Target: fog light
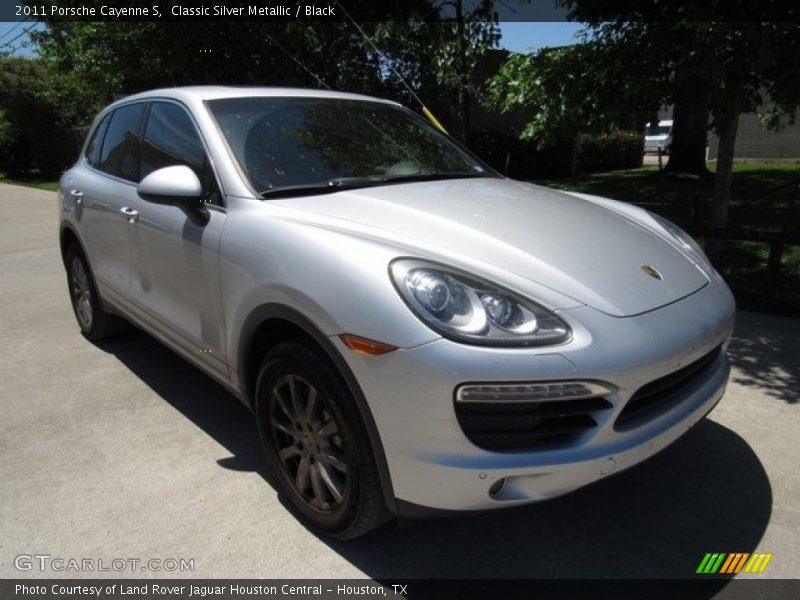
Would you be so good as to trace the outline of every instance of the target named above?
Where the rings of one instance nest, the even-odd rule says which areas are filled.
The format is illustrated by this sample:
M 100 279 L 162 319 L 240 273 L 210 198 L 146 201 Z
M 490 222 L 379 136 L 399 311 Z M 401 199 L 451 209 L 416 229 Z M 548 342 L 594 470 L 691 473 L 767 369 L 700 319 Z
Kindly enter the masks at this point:
M 506 480 L 504 477 L 498 480 L 490 487 L 489 492 L 490 496 L 495 496 L 501 491 L 505 484 Z
M 484 402 L 491 403 L 514 402 L 536 402 L 562 400 L 584 399 L 605 396 L 616 391 L 610 385 L 597 382 L 585 381 L 567 381 L 563 382 L 529 383 L 503 384 L 469 384 L 460 386 L 456 392 L 456 402 Z

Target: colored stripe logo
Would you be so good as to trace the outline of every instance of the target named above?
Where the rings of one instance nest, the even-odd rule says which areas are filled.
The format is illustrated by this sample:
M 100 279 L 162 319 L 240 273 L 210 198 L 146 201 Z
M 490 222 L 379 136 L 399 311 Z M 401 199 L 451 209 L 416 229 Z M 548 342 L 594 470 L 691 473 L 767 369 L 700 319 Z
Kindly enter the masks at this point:
M 696 573 L 701 574 L 737 574 L 741 572 L 748 573 L 763 573 L 774 554 L 760 553 L 706 553 L 701 562 L 697 568 Z

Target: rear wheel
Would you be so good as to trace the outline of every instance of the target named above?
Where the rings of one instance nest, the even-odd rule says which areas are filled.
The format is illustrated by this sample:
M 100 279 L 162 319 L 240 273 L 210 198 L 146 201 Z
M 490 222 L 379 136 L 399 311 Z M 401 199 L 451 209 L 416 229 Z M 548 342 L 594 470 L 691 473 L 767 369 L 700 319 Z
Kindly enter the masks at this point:
M 367 532 L 384 522 L 389 516 L 384 503 L 374 459 L 365 427 L 351 394 L 332 365 L 321 352 L 310 344 L 300 341 L 280 344 L 269 352 L 262 365 L 257 384 L 257 417 L 262 442 L 268 460 L 282 491 L 306 523 L 323 533 L 342 539 L 354 538 Z
M 74 313 L 82 333 L 87 339 L 98 341 L 117 334 L 125 328 L 125 321 L 103 310 L 93 277 L 83 253 L 76 244 L 69 248 L 66 257 L 67 276 L 70 298 Z

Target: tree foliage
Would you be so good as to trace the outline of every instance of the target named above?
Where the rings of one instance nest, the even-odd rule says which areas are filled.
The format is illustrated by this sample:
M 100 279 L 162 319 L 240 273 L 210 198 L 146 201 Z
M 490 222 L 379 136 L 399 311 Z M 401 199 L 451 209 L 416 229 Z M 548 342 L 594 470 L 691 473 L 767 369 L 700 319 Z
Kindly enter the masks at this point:
M 648 79 L 659 92 L 662 104 L 675 104 L 691 98 L 707 107 L 711 117 L 710 126 L 719 136 L 719 149 L 710 221 L 712 226 L 725 227 L 727 222 L 733 160 L 738 121 L 740 114 L 756 112 L 767 106 L 772 116 L 764 121 L 773 128 L 780 124 L 782 115 L 792 120 L 800 101 L 800 80 L 795 76 L 800 70 L 800 31 L 795 23 L 760 21 L 741 23 L 729 21 L 623 22 L 604 22 L 593 27 L 597 43 L 605 47 L 622 48 L 621 58 L 636 72 L 648 72 Z M 569 0 L 569 4 L 577 7 L 574 14 L 597 18 L 606 18 L 611 15 L 596 12 L 601 2 L 592 4 Z M 735 6 L 713 3 L 722 15 L 734 19 L 737 13 L 729 12 Z M 720 256 L 719 249 L 711 253 Z M 634 81 L 628 85 L 642 85 Z
M 347 7 L 358 5 L 358 14 L 365 21 L 355 25 L 348 20 L 319 22 L 293 21 L 226 21 L 74 22 L 45 17 L 43 29 L 31 32 L 37 59 L 28 62 L 39 72 L 28 96 L 49 109 L 47 127 L 71 129 L 87 126 L 98 110 L 116 98 L 148 89 L 186 85 L 255 85 L 327 88 L 386 97 L 414 106 L 420 96 L 433 109 L 457 107 L 458 117 L 468 135 L 471 98 L 478 94 L 476 66 L 487 49 L 496 46 L 499 36 L 491 0 L 409 0 L 393 8 L 393 21 L 382 21 L 382 7 L 367 0 L 356 0 Z M 23 121 L 0 101 L 0 109 L 5 110 L 4 148 L 9 146 L 9 135 L 18 141 Z M 87 0 L 82 4 L 100 6 L 104 0 Z M 41 0 L 42 5 L 52 4 L 55 0 Z M 1 164 L 8 165 L 7 153 Z
M 633 76 L 620 80 L 625 87 L 648 86 L 661 104 L 671 105 L 687 97 L 704 100 L 709 105 L 713 128 L 730 113 L 753 112 L 770 103 L 773 110 L 790 116 L 796 109 L 800 92 L 800 81 L 795 75 L 800 67 L 800 31 L 794 23 L 780 22 L 682 21 L 669 22 L 638 21 L 610 21 L 591 26 L 593 42 L 614 60 L 626 66 Z M 614 16 L 596 10 L 599 2 L 593 4 L 595 10 L 575 10 L 574 16 L 605 18 Z M 569 4 L 582 7 L 588 3 L 571 0 Z
M 288 85 L 365 91 L 376 90 L 379 84 L 377 60 L 363 47 L 363 42 L 346 22 L 319 27 L 306 23 L 280 23 L 258 22 L 234 23 L 178 22 L 174 23 L 136 22 L 122 27 L 114 23 L 55 22 L 47 24 L 47 29 L 35 35 L 40 53 L 47 62 L 53 96 L 65 102 L 70 109 L 65 111 L 67 118 L 84 120 L 116 95 L 160 87 L 203 84 L 268 85 Z
M 4 91 L 0 97 L 0 164 L 3 171 L 12 175 L 20 174 L 29 169 L 44 167 L 46 158 L 41 151 L 48 143 L 53 131 L 59 125 L 59 107 L 51 102 L 47 94 L 46 68 L 38 61 L 26 58 L 9 56 L 0 58 L 0 89 Z
M 497 46 L 500 36 L 492 0 L 483 0 L 471 9 L 465 8 L 464 0 L 449 0 L 442 3 L 442 8 L 451 8 L 454 12 L 454 19 L 451 25 L 445 29 L 443 38 L 440 42 L 435 57 L 434 66 L 439 83 L 458 92 L 458 115 L 461 126 L 458 134 L 464 142 L 469 142 L 472 133 L 471 126 L 471 115 L 473 99 L 477 97 L 481 101 L 481 83 L 476 81 L 479 62 L 489 50 Z
M 324 22 L 134 22 L 128 23 L 47 21 L 45 29 L 32 34 L 48 77 L 48 97 L 63 107 L 63 121 L 72 123 L 83 122 L 115 96 L 165 86 L 216 84 L 322 87 L 389 97 L 408 103 L 414 101 L 397 73 L 419 94 L 451 98 L 450 105 L 456 104 L 465 85 L 473 95 L 477 87 L 474 75 L 476 63 L 487 48 L 495 46 L 499 35 L 495 22 L 483 22 L 483 9 L 464 14 L 464 35 L 456 37 L 457 23 L 442 22 L 442 12 L 451 1 L 413 0 L 404 3 L 398 19 L 388 22 L 375 21 L 359 23 L 368 40 L 348 20 Z
M 612 0 L 561 0 L 571 19 L 588 23 L 582 43 L 568 48 L 541 51 L 533 55 L 512 57 L 488 87 L 495 104 L 505 110 L 528 108 L 534 115 L 522 133 L 546 145 L 560 137 L 570 138 L 578 132 L 609 129 L 619 125 L 626 114 L 639 120 L 637 128 L 661 106 L 674 105 L 683 109 L 675 114 L 711 115 L 710 126 L 720 136 L 720 148 L 712 207 L 712 225 L 725 227 L 737 122 L 740 114 L 761 111 L 764 123 L 774 129 L 787 119 L 793 119 L 800 100 L 800 30 L 791 18 L 799 16 L 797 7 L 778 13 L 776 0 L 764 0 L 759 7 L 748 7 L 753 21 L 736 22 L 743 15 L 741 2 L 721 0 L 689 0 L 677 6 L 656 0 L 642 0 L 635 3 Z M 776 14 L 782 15 L 780 21 L 768 20 Z
M 533 54 L 512 54 L 487 85 L 488 96 L 493 105 L 504 112 L 524 111 L 533 115 L 522 130 L 522 137 L 533 141 L 540 147 L 572 142 L 579 133 L 601 133 L 616 128 L 638 127 L 637 120 L 648 114 L 653 102 L 651 89 L 618 88 L 619 78 L 623 76 L 616 63 L 608 60 L 609 49 L 600 47 L 592 42 L 567 47 L 541 50 Z

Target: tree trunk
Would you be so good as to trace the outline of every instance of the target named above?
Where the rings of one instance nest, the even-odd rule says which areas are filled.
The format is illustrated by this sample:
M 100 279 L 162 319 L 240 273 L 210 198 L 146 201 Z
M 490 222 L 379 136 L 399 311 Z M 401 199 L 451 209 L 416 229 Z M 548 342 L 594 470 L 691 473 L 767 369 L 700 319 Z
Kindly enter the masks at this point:
M 467 87 L 469 83 L 469 75 L 467 65 L 467 42 L 464 19 L 464 7 L 463 0 L 456 0 L 455 6 L 456 12 L 456 30 L 458 37 L 458 115 L 461 120 L 461 141 L 469 145 L 470 127 L 470 123 L 469 88 Z
M 467 60 L 467 44 L 462 0 L 456 0 L 456 14 L 457 32 L 459 40 L 459 85 L 458 100 L 459 104 L 458 109 L 461 122 L 461 137 L 464 144 L 470 144 L 471 125 L 470 122 L 470 101 L 468 84 L 469 78 Z
M 734 155 L 739 118 L 739 112 L 732 112 L 718 120 L 717 132 L 719 137 L 719 145 L 711 211 L 710 226 L 714 228 L 727 228 Z M 707 254 L 717 268 L 721 268 L 724 261 L 724 246 L 722 240 L 709 240 L 706 247 Z
M 570 143 L 570 147 L 569 170 L 569 177 L 575 177 L 578 173 L 578 141 L 577 137 L 573 137 Z
M 674 106 L 673 115 L 672 141 L 665 173 L 686 173 L 707 178 L 710 174 L 706 166 L 706 147 L 709 113 L 707 104 L 691 99 L 679 99 Z
M 725 117 L 719 124 L 718 130 L 719 140 L 719 147 L 716 173 L 714 181 L 714 188 L 711 215 L 711 226 L 721 228 L 727 226 L 733 164 L 739 117 L 738 112 Z

